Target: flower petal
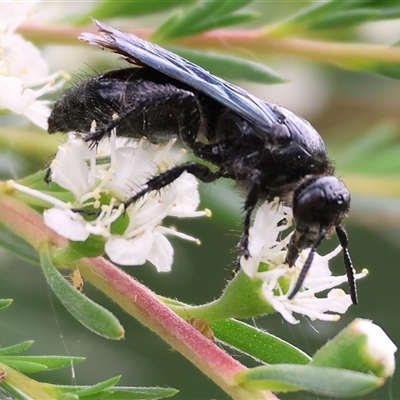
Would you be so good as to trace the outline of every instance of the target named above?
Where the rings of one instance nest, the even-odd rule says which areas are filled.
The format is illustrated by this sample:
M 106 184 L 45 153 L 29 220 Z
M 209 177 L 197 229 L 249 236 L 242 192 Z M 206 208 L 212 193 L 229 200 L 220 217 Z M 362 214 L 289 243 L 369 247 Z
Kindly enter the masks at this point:
M 90 154 L 91 152 L 86 143 L 82 140 L 71 135 L 67 143 L 59 147 L 56 157 L 51 163 L 52 179 L 53 181 L 62 187 L 72 192 L 78 199 L 92 189 L 88 187 L 89 177 L 89 167 L 87 164 L 86 160 L 90 158 Z
M 172 187 L 176 194 L 174 205 L 170 210 L 169 215 L 179 217 L 191 217 L 195 212 L 200 202 L 200 199 L 198 189 L 198 182 L 194 176 L 186 172 L 184 172 L 174 183 Z
M 131 266 L 136 265 L 143 265 L 148 258 L 154 240 L 152 232 L 149 230 L 144 233 L 132 239 L 127 239 L 117 236 L 112 237 L 106 242 L 105 251 L 111 261 L 121 265 Z
M 14 77 L 0 77 L 0 109 L 7 109 L 15 113 L 20 114 L 22 113 L 35 102 L 35 98 L 34 91 L 28 88 L 25 88 L 23 82 L 20 78 Z
M 48 210 L 45 210 L 43 214 L 44 222 L 47 226 L 51 228 L 60 235 L 71 240 L 78 241 L 85 241 L 89 236 L 89 232 L 85 228 L 85 221 L 82 216 L 69 210 L 67 210 L 56 207 Z
M 173 259 L 173 248 L 169 241 L 161 234 L 157 232 L 154 232 L 154 240 L 153 245 L 150 252 L 148 256 L 148 260 L 157 268 L 158 272 L 170 272 Z

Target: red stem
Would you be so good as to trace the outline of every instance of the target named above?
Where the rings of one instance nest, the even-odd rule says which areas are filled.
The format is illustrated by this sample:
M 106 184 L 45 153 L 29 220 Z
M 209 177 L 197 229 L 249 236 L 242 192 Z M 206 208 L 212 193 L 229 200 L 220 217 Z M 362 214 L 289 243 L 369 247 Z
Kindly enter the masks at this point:
M 195 364 L 198 368 L 235 399 L 261 399 L 274 400 L 278 399 L 271 393 L 266 391 L 260 392 L 249 391 L 237 385 L 234 379 L 236 373 L 247 368 L 229 355 L 169 309 L 152 291 L 102 257 L 86 258 L 75 263 L 79 268 L 82 275 L 115 301 L 125 310 L 163 338 L 169 344 Z M 48 241 L 58 247 L 65 247 L 68 241 L 44 225 L 41 215 L 16 199 L 6 194 L 7 186 L 3 183 L 0 187 L 0 222 L 30 244 L 37 250 L 43 241 Z

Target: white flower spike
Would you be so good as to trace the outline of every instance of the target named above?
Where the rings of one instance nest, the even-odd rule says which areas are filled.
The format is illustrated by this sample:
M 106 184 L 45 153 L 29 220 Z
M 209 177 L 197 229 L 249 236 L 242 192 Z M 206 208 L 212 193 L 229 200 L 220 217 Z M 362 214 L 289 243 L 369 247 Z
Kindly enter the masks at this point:
M 85 241 L 92 234 L 105 238 L 105 252 L 111 260 L 121 265 L 141 265 L 147 260 L 154 264 L 158 271 L 170 271 L 173 258 L 173 248 L 164 235 L 171 234 L 193 242 L 197 239 L 160 225 L 166 216 L 183 217 L 194 217 L 207 215 L 207 211 L 196 211 L 199 202 L 198 185 L 197 180 L 190 174 L 184 173 L 169 186 L 157 193 L 152 192 L 144 196 L 125 210 L 123 206 L 115 207 L 121 202 L 129 198 L 141 189 L 147 180 L 161 171 L 174 165 L 179 154 L 170 153 L 174 140 L 165 145 L 154 145 L 145 140 L 135 141 L 117 138 L 114 130 L 109 146 L 102 142 L 96 148 L 91 148 L 78 136 L 71 134 L 68 141 L 59 147 L 59 151 L 51 164 L 52 181 L 70 192 L 73 199 L 69 204 L 47 195 L 33 194 L 55 205 L 55 207 L 44 212 L 44 222 L 61 235 L 73 241 Z M 85 214 L 71 211 L 84 208 L 99 209 L 97 218 L 86 218 Z M 112 224 L 121 217 L 129 222 L 122 232 L 116 234 Z M 15 189 L 27 191 L 19 186 L 15 184 Z
M 22 114 L 43 129 L 47 130 L 47 120 L 50 114 L 49 101 L 39 99 L 43 96 L 58 89 L 63 85 L 64 79 L 55 84 L 56 78 L 62 75 L 67 78 L 66 74 L 60 73 L 49 75 L 47 64 L 36 47 L 31 43 L 25 40 L 20 35 L 13 33 L 19 24 L 28 16 L 35 2 L 13 2 L 15 3 L 5 2 L 0 5 L 1 20 L 0 25 L 0 110 L 7 110 L 17 114 Z
M 295 298 L 288 300 L 288 294 L 293 288 L 308 254 L 309 250 L 303 251 L 293 267 L 289 268 L 284 262 L 286 253 L 286 249 L 291 233 L 282 240 L 278 236 L 291 225 L 291 209 L 275 201 L 265 203 L 258 209 L 253 225 L 250 230 L 249 250 L 252 257 L 246 259 L 241 257 L 241 268 L 249 277 L 262 280 L 262 294 L 265 300 L 290 323 L 295 324 L 299 322 L 293 315 L 293 313 L 303 314 L 313 320 L 335 321 L 339 319 L 339 314 L 343 314 L 352 303 L 350 295 L 345 294 L 343 290 L 334 288 L 347 280 L 347 276 L 332 276 L 327 262 L 340 252 L 340 246 L 325 256 L 315 255 L 312 266 L 303 284 L 303 290 L 296 294 Z M 326 297 L 316 297 L 315 294 L 329 289 L 331 289 Z M 359 279 L 366 275 L 365 270 L 361 273 L 354 276 Z

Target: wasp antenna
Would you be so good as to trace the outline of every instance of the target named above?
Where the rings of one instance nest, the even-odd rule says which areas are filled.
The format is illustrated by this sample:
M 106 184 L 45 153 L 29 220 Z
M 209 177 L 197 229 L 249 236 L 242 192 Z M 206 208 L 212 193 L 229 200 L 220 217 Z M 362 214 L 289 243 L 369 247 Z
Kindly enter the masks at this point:
M 348 248 L 348 238 L 347 233 L 342 226 L 337 226 L 336 231 L 341 247 L 342 247 L 344 263 L 346 270 L 347 277 L 350 289 L 350 294 L 353 304 L 358 304 L 357 288 L 354 276 L 355 272 Z
M 288 297 L 289 300 L 293 299 L 294 297 L 300 289 L 303 284 L 309 269 L 310 269 L 315 253 L 317 248 L 325 237 L 326 235 L 326 231 L 325 229 L 321 229 L 319 233 L 319 235 L 311 248 L 310 252 L 305 263 L 304 264 L 302 269 L 300 273 L 294 288 Z

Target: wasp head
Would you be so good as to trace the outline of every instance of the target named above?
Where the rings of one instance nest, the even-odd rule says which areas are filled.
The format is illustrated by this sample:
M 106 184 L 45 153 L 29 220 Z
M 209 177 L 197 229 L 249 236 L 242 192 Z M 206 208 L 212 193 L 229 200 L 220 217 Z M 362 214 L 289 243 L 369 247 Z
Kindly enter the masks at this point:
M 320 177 L 309 177 L 295 190 L 293 200 L 293 217 L 296 225 L 296 229 L 289 244 L 286 261 L 290 267 L 294 265 L 300 252 L 304 249 L 312 248 L 300 274 L 297 283 L 288 298 L 293 298 L 301 287 L 312 262 L 316 249 L 325 237 L 336 231 L 343 250 L 344 261 L 350 286 L 350 292 L 354 304 L 357 304 L 357 298 L 354 277 L 354 272 L 347 246 L 347 235 L 344 229 L 341 225 L 343 219 L 349 211 L 350 203 L 350 195 L 348 189 L 341 180 L 334 176 L 324 176 Z

